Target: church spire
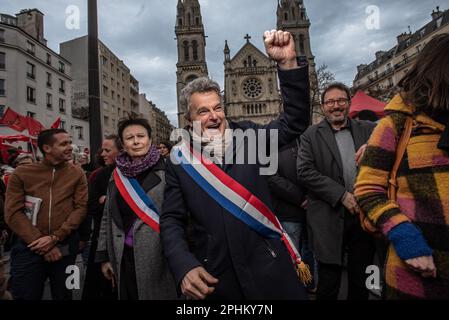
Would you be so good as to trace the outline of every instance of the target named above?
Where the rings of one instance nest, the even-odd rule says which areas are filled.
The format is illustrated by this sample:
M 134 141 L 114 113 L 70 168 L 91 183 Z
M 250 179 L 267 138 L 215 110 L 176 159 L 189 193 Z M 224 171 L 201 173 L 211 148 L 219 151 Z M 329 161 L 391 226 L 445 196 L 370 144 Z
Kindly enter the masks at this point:
M 230 51 L 227 40 L 225 40 L 225 44 L 224 51 L 225 61 L 230 61 Z

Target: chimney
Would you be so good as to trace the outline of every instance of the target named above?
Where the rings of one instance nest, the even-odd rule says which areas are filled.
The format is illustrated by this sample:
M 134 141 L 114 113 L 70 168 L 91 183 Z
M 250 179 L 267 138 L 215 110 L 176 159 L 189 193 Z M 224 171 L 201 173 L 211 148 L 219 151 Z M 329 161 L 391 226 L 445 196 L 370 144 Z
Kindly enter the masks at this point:
M 436 20 L 441 17 L 441 16 L 443 12 L 441 11 L 440 10 L 439 5 L 438 7 L 437 5 L 436 10 L 437 11 L 433 10 L 431 16 L 432 16 L 432 20 Z
M 376 60 L 380 60 L 385 53 L 384 51 L 378 51 L 375 53 L 376 59 Z
M 397 35 L 397 40 L 398 44 L 399 44 L 405 41 L 411 37 L 411 33 L 403 33 L 398 36 Z
M 44 38 L 44 14 L 37 9 L 25 9 L 16 14 L 17 20 L 17 26 L 33 37 L 42 44 L 46 45 L 46 41 Z
M 358 73 L 359 73 L 368 66 L 365 64 L 360 64 L 362 65 L 358 65 L 357 68 Z

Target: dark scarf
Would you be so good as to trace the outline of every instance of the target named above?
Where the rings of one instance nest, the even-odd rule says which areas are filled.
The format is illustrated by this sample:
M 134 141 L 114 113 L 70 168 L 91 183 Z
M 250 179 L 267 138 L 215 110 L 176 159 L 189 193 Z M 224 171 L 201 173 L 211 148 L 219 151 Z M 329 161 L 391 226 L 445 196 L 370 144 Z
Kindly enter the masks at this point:
M 142 158 L 137 160 L 133 160 L 126 152 L 121 152 L 118 156 L 116 160 L 116 166 L 118 167 L 125 177 L 130 178 L 134 178 L 149 168 L 153 167 L 160 159 L 160 152 L 153 144 L 150 148 L 148 153 Z

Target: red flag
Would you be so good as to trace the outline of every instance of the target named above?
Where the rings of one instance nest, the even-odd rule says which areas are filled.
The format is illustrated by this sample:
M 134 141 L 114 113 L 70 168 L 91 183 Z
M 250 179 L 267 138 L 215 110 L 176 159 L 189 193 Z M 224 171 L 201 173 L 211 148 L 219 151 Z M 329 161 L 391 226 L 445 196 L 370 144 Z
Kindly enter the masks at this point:
M 32 118 L 28 117 L 27 116 L 28 127 L 28 131 L 31 136 L 38 136 L 40 132 L 44 129 L 44 126 L 38 121 Z
M 51 126 L 51 129 L 58 129 L 60 126 L 61 122 L 61 118 L 60 117 L 58 118 L 57 119 Z
M 10 108 L 8 107 L 3 116 L 0 120 L 0 124 L 3 124 L 17 131 L 21 132 L 27 128 L 27 118 L 18 114 Z
M 25 142 L 36 141 L 38 141 L 34 138 L 33 138 L 23 135 L 8 135 L 6 136 L 0 136 L 0 142 L 1 144 L 4 140 L 5 141 L 9 143 L 12 143 L 20 141 Z

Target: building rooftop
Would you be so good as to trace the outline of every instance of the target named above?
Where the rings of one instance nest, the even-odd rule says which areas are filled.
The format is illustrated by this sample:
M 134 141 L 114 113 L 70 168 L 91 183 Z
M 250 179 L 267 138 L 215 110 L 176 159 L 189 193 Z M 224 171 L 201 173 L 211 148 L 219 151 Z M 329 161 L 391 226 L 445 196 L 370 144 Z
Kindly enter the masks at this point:
M 449 23 L 449 10 L 441 11 L 438 6 L 432 13 L 432 20 L 420 29 L 413 33 L 410 31 L 407 33 L 403 33 L 397 37 L 398 44 L 386 52 L 380 51 L 376 53 L 376 59 L 367 65 L 362 64 L 358 66 L 358 72 L 355 78 L 355 81 L 372 72 L 387 61 L 392 59 L 396 55 L 412 46 L 430 34 L 448 23 Z

